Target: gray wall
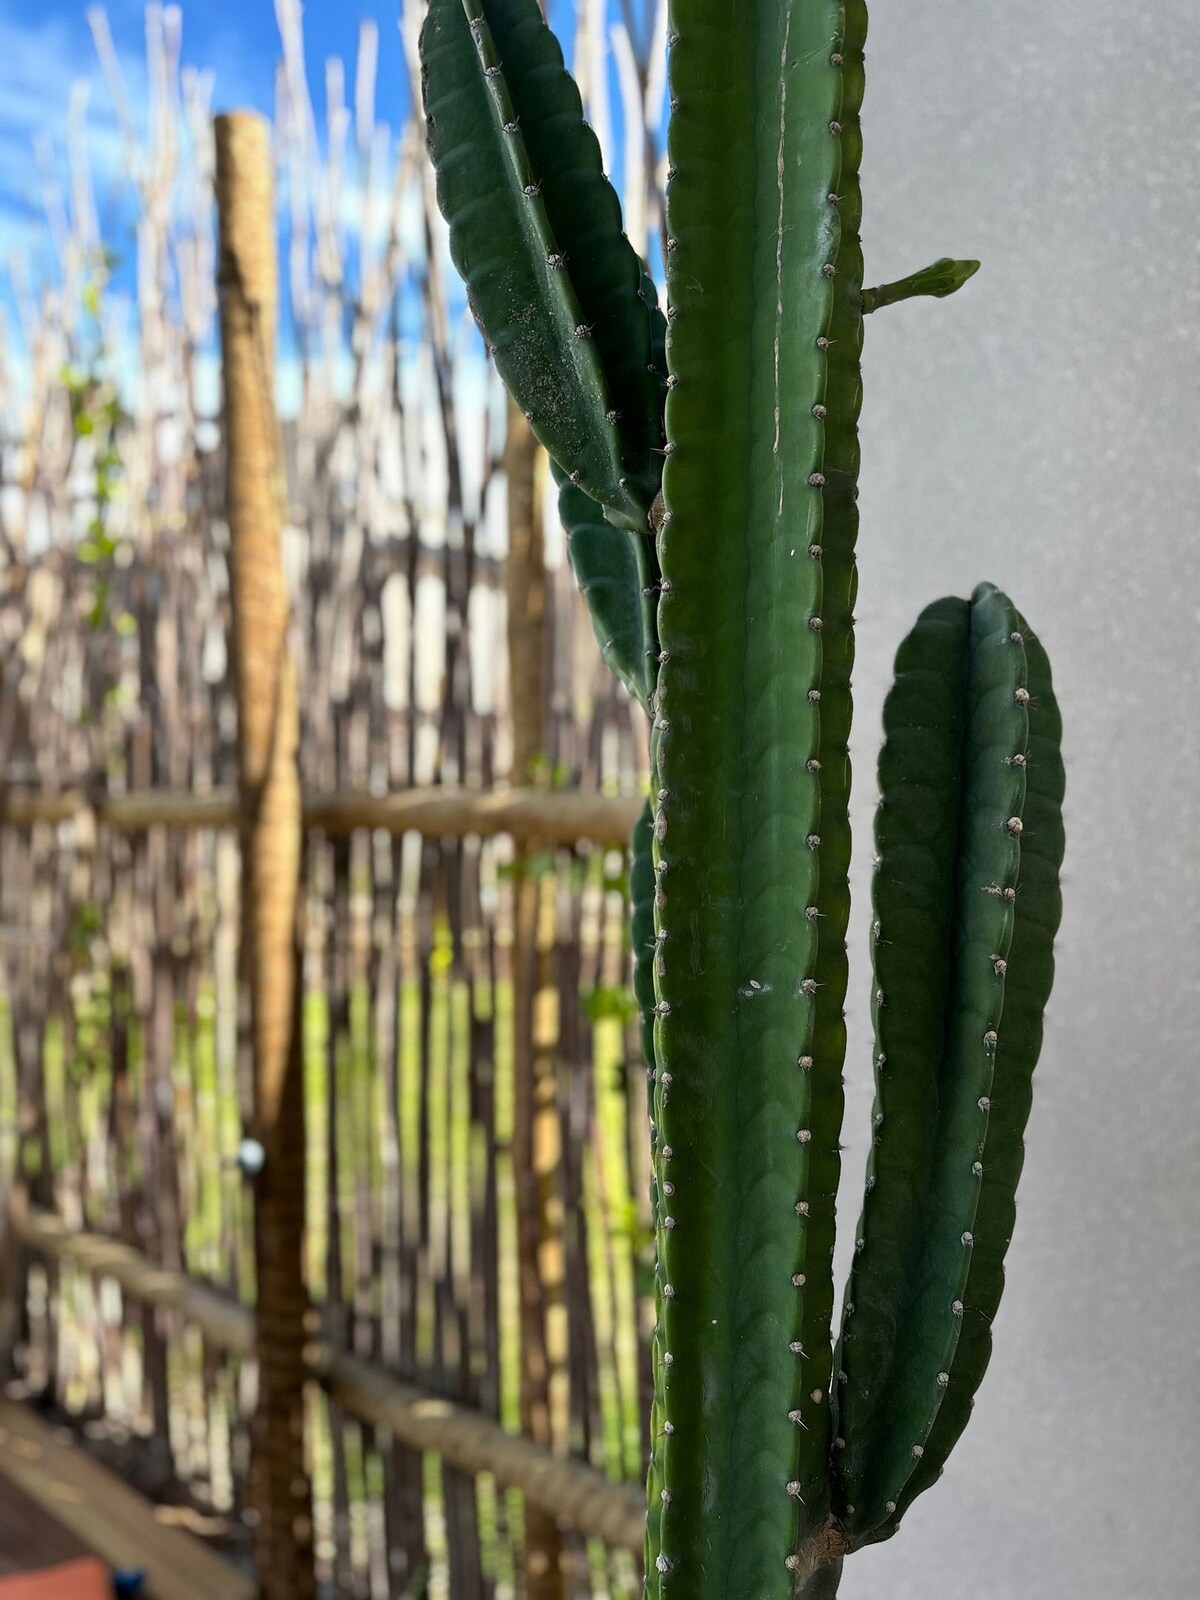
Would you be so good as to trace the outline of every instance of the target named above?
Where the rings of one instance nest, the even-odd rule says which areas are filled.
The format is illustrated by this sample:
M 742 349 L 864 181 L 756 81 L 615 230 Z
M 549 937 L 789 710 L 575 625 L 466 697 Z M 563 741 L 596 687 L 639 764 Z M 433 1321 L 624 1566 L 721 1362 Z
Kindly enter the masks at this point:
M 913 302 L 868 319 L 865 361 L 857 756 L 860 846 L 869 832 L 881 703 L 895 646 L 925 601 L 988 577 L 1010 590 L 1050 651 L 1066 726 L 1068 855 L 1058 977 L 1038 1080 L 1008 1291 L 996 1325 L 996 1351 L 971 1424 L 938 1487 L 915 1504 L 899 1537 L 847 1564 L 846 1600 L 1174 1600 L 1200 1592 L 1200 875 L 1196 837 L 1200 788 L 1200 494 L 1197 483 L 1200 12 L 1191 0 L 877 0 L 872 12 L 865 113 L 864 226 L 868 282 L 896 277 L 942 254 L 979 255 L 984 269 L 955 300 Z M 857 1210 L 869 1106 L 867 1040 L 858 1026 L 850 1066 L 845 1217 Z M 864 885 L 860 878 L 851 1013 L 860 1020 L 866 1008 Z

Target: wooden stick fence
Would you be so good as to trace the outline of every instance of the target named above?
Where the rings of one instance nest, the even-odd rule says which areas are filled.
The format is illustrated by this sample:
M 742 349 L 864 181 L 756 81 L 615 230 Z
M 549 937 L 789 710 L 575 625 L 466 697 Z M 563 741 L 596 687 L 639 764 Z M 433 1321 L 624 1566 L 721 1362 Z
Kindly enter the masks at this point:
M 246 637 L 245 527 L 224 442 L 258 436 L 249 521 L 269 528 L 287 474 L 284 537 L 300 735 L 284 823 L 300 862 L 301 986 L 283 916 L 275 945 L 304 1006 L 306 1196 L 303 1280 L 292 1273 L 292 1394 L 303 1377 L 317 1581 L 340 1595 L 451 1594 L 455 1600 L 631 1600 L 639 1592 L 653 1287 L 644 1077 L 628 1000 L 624 851 L 646 777 L 643 728 L 600 668 L 552 514 L 538 544 L 538 453 L 508 430 L 446 267 L 419 117 L 391 133 L 374 114 L 374 28 L 364 25 L 351 105 L 336 61 L 326 78 L 327 142 L 309 99 L 298 0 L 279 0 L 283 53 L 272 139 L 280 198 L 290 214 L 288 313 L 303 379 L 280 449 L 266 401 L 262 282 L 222 248 L 223 319 L 242 319 L 242 420 L 235 419 L 226 326 L 225 419 L 216 429 L 202 379 L 217 305 L 212 201 L 217 162 L 207 75 L 183 76 L 173 8 L 150 17 L 152 113 L 144 136 L 125 110 L 114 51 L 102 49 L 138 201 L 139 365 L 145 399 L 103 434 L 119 457 L 119 490 L 100 519 L 117 550 L 90 570 L 75 551 L 101 490 L 96 440 L 119 325 L 97 353 L 82 305 L 96 243 L 87 206 L 71 217 L 71 270 L 44 317 L 31 419 L 9 418 L 24 497 L 18 516 L 0 507 L 0 705 L 0 1175 L 29 1205 L 0 1248 L 0 1363 L 28 1397 L 114 1440 L 143 1493 L 225 1518 L 227 1551 L 246 1559 L 253 1524 L 266 1592 L 287 1590 L 269 1541 L 305 1512 L 281 1487 L 274 1517 L 246 1467 L 263 1339 L 251 1307 L 264 1281 L 252 1223 L 264 1193 L 234 1162 L 238 1139 L 264 1136 L 247 970 L 236 962 L 238 920 L 253 914 L 256 842 L 239 724 L 279 702 L 279 653 L 268 639 L 265 688 L 238 683 Z M 619 85 L 632 175 L 628 217 L 639 249 L 659 224 L 657 123 L 665 8 L 622 8 Z M 611 129 L 603 4 L 582 0 L 575 60 L 596 127 Z M 403 6 L 402 38 L 416 105 L 418 6 Z M 523 1367 L 525 1330 L 537 1325 L 546 1381 Z
M 641 1487 L 614 1483 L 583 1463 L 557 1456 L 465 1407 L 398 1380 L 369 1363 L 315 1340 L 304 1346 L 306 1369 L 349 1411 L 415 1449 L 434 1453 L 472 1475 L 490 1474 L 499 1486 L 521 1490 L 528 1503 L 549 1517 L 612 1546 L 640 1554 L 644 1536 L 645 1501 Z M 98 1278 L 112 1279 L 128 1296 L 147 1305 L 175 1311 L 195 1326 L 214 1347 L 244 1357 L 255 1354 L 255 1320 L 253 1312 L 195 1279 L 160 1267 L 126 1244 L 92 1233 L 71 1229 L 56 1215 L 35 1207 L 12 1206 L 7 1219 L 16 1237 L 29 1248 Z

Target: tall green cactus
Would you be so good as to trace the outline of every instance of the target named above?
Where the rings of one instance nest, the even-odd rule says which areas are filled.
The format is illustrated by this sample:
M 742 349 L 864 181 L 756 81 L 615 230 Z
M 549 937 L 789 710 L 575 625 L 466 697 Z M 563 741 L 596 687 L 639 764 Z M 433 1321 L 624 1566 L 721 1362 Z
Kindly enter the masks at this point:
M 885 714 L 874 904 L 876 1121 L 857 1251 L 835 1351 L 832 1265 L 845 1040 L 850 692 L 863 315 L 905 297 L 953 293 L 978 265 L 949 259 L 881 289 L 863 290 L 858 174 L 866 12 L 862 0 L 671 0 L 665 323 L 645 270 L 621 233 L 619 209 L 559 50 L 534 0 L 432 0 L 422 39 L 429 141 L 453 254 L 502 375 L 554 460 L 571 554 L 607 662 L 651 714 L 651 796 L 633 843 L 635 979 L 650 1079 L 658 1292 L 645 1586 L 654 1600 L 763 1600 L 834 1595 L 845 1555 L 893 1533 L 909 1502 L 939 1474 L 987 1362 L 1052 962 L 1062 844 L 1059 728 L 1046 657 L 1009 601 L 992 587 L 929 607 L 901 648 Z

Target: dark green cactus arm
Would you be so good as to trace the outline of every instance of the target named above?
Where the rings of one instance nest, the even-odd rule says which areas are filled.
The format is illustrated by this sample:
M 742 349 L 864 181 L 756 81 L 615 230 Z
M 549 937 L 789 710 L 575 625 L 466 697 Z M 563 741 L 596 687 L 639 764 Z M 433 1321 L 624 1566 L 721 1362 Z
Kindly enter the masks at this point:
M 793 1551 L 827 1516 L 829 1330 L 818 1310 L 830 1302 L 830 1160 L 811 1160 L 837 1143 L 818 1072 L 840 1076 L 840 1061 L 803 1070 L 813 1034 L 819 846 L 822 540 L 828 346 L 839 228 L 842 6 L 836 1 L 674 0 L 671 10 L 669 178 L 666 218 L 670 388 L 659 554 L 663 573 L 655 763 L 658 971 L 655 1112 L 659 1185 L 659 1362 L 664 1388 L 651 1481 L 662 1511 L 650 1545 L 648 1592 L 659 1600 L 783 1600 L 791 1594 Z
M 645 514 L 661 479 L 662 388 L 667 372 L 655 365 L 652 318 L 655 301 L 653 284 L 624 232 L 619 197 L 604 172 L 598 139 L 584 119 L 578 88 L 565 67 L 560 45 L 544 21 L 538 0 L 464 0 L 485 15 L 501 58 L 527 150 L 539 175 L 542 200 L 560 249 L 568 255 L 565 266 L 600 358 L 617 419 L 621 461 L 629 478 L 625 489 L 635 495 L 643 512 L 637 531 L 646 533 Z
M 1024 1160 L 1023 1136 L 1032 1098 L 1032 1076 L 1041 1049 L 1044 1011 L 1051 992 L 1054 973 L 1053 945 L 1061 913 L 1059 875 L 1064 847 L 1062 812 L 1064 776 L 1061 752 L 1061 721 L 1053 691 L 1050 668 L 1044 649 L 1019 615 L 1016 623 L 1024 638 L 1029 693 L 1026 786 L 1014 926 L 1007 961 L 1004 1002 L 995 1060 L 985 1154 L 960 1336 L 948 1383 L 922 1458 L 898 1504 L 897 1522 L 915 1496 L 934 1482 L 969 1418 L 973 1399 L 991 1354 L 992 1326 L 1004 1286 L 1004 1259 L 1015 1221 L 1015 1193 Z
M 559 491 L 559 508 L 577 581 L 586 600 L 605 662 L 647 710 L 657 675 L 657 604 L 660 575 L 654 540 L 645 534 L 619 531 L 605 518 L 601 507 L 568 480 L 556 462 L 551 464 Z M 665 319 L 659 309 L 654 281 L 643 270 L 641 294 L 650 316 L 652 365 L 663 374 L 660 399 L 666 396 Z M 662 456 L 655 465 L 655 484 L 661 481 Z M 661 496 L 653 504 L 661 508 Z
M 598 144 L 582 117 L 579 94 L 563 66 L 561 52 L 534 0 L 432 0 L 422 32 L 423 86 L 430 152 L 437 174 L 439 203 L 450 225 L 451 250 L 505 382 L 555 461 L 622 525 L 643 532 L 658 480 L 659 376 L 653 371 L 649 309 L 641 296 L 642 266 L 622 232 L 619 203 L 602 170 Z
M 980 261 L 942 258 L 929 266 L 909 276 L 891 283 L 862 291 L 861 308 L 864 315 L 910 298 L 924 296 L 943 298 L 957 291 L 979 270 Z
M 980 1196 L 994 1067 L 1014 919 L 1024 809 L 1029 690 L 1019 619 L 1007 598 L 989 586 L 980 586 L 971 602 L 941 601 L 928 608 L 898 653 L 896 681 L 886 703 L 874 901 L 876 1128 L 857 1255 L 847 1297 L 841 1346 L 840 1447 L 835 1453 L 837 1511 L 855 1545 L 889 1536 L 909 1482 L 923 1462 L 959 1344 Z
M 586 602 L 604 661 L 646 708 L 656 675 L 655 594 L 649 563 L 652 548 L 647 537 L 631 534 L 608 523 L 597 503 L 568 481 L 555 465 L 554 474 L 559 486 L 559 516 L 563 525 L 573 572 Z

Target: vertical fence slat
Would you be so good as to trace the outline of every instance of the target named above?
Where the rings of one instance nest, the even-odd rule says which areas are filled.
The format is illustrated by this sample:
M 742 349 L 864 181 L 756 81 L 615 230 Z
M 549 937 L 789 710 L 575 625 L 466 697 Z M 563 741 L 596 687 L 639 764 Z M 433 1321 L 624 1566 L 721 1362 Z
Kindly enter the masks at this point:
M 515 909 L 513 932 L 514 1085 L 513 1169 L 515 1186 L 520 1322 L 520 1419 L 522 1430 L 543 1446 L 555 1443 L 553 1365 L 556 1359 L 550 1313 L 561 1304 L 561 1212 L 555 1192 L 561 1144 L 555 1080 L 556 1064 L 552 1030 L 537 1027 L 539 992 L 547 978 L 547 920 L 543 907 L 543 885 L 529 858 L 519 851 L 514 865 Z M 513 778 L 527 783 L 547 758 L 548 589 L 537 482 L 538 445 L 520 409 L 509 399 L 504 464 L 507 480 L 509 548 L 506 568 L 510 696 L 513 737 Z M 553 1520 L 527 1505 L 524 1518 L 526 1583 L 529 1600 L 562 1600 L 565 1593 L 561 1533 Z M 536 854 L 537 841 L 528 842 L 529 856 Z

